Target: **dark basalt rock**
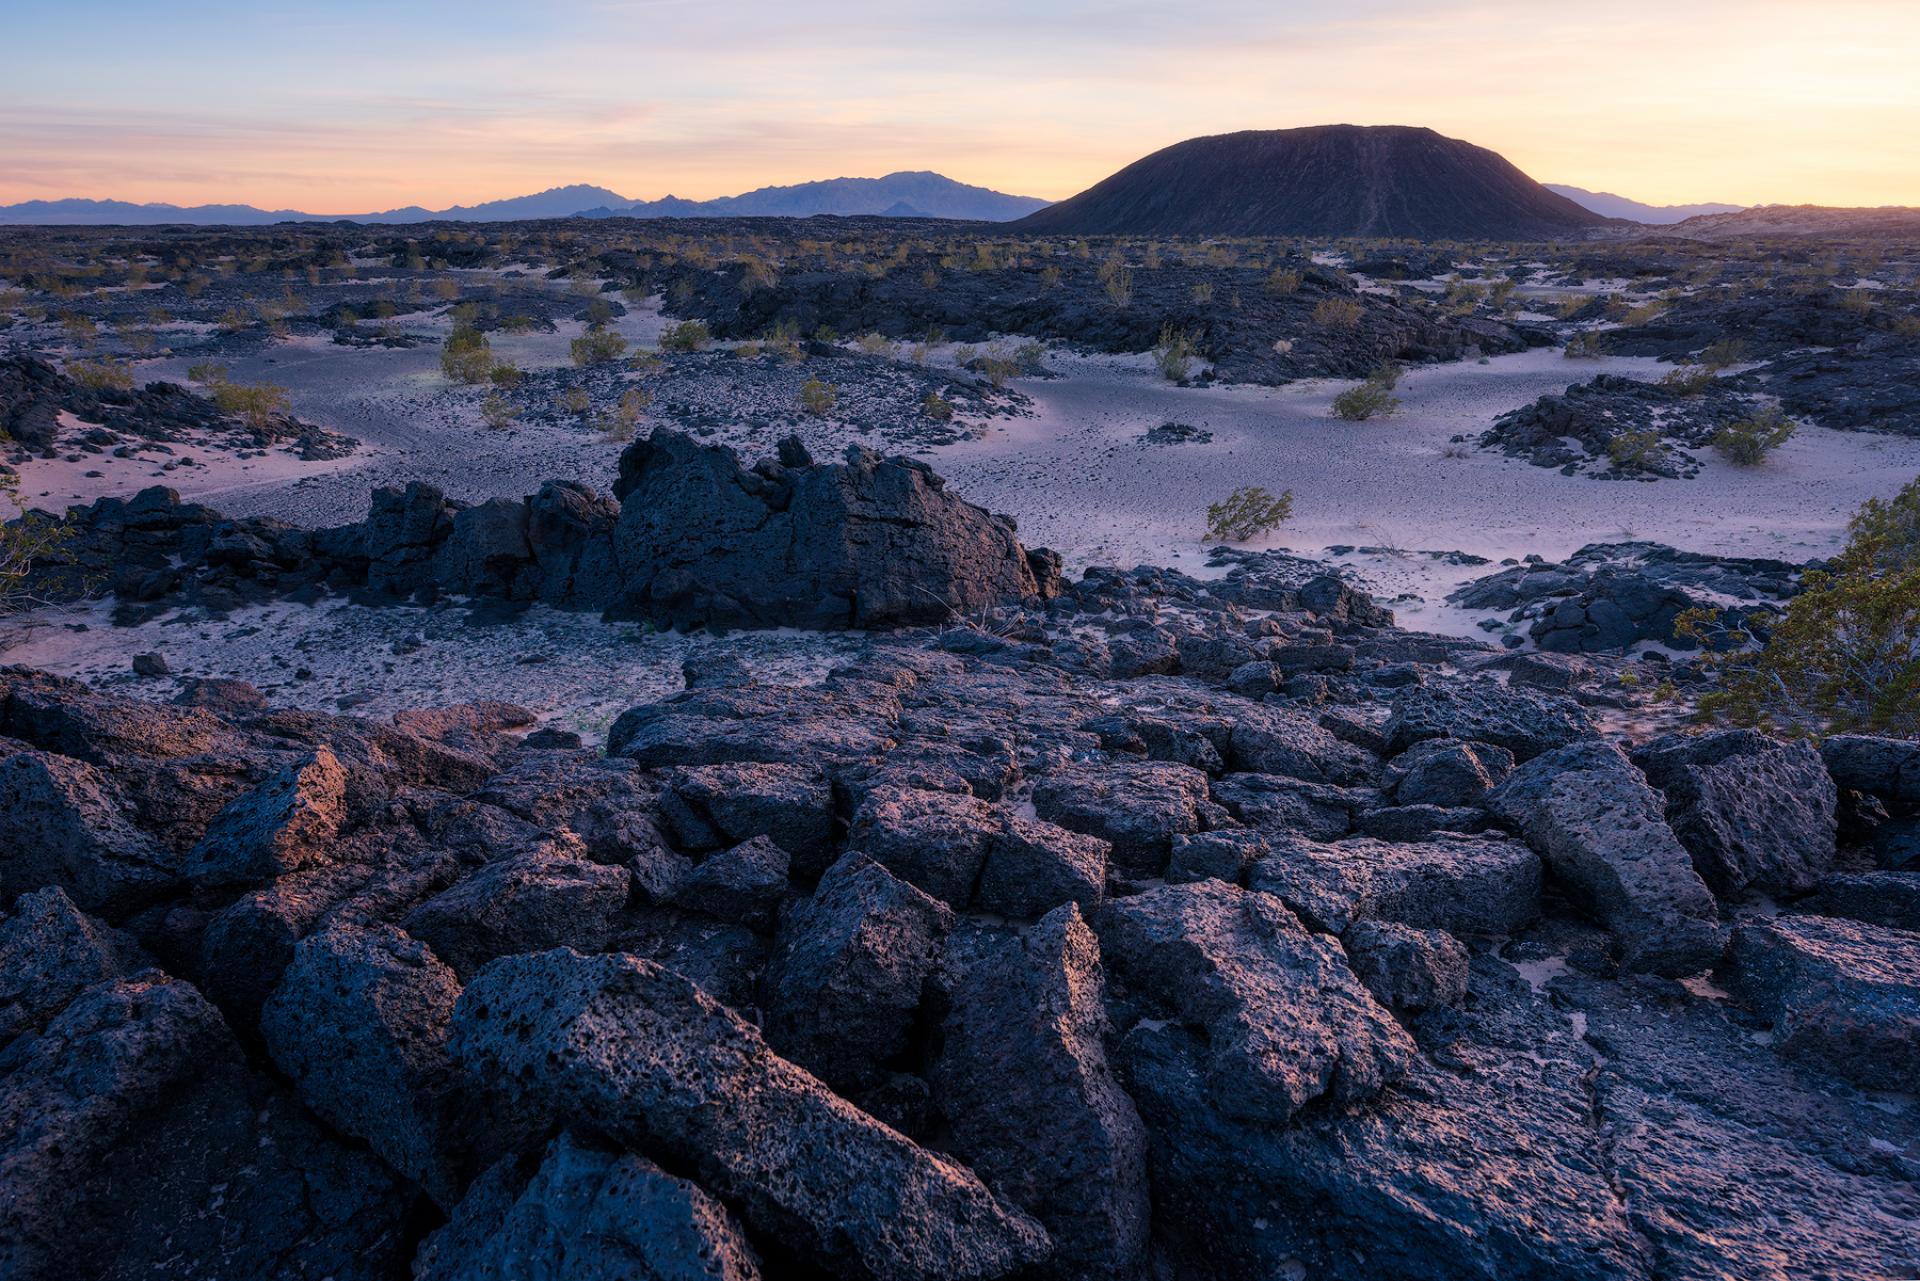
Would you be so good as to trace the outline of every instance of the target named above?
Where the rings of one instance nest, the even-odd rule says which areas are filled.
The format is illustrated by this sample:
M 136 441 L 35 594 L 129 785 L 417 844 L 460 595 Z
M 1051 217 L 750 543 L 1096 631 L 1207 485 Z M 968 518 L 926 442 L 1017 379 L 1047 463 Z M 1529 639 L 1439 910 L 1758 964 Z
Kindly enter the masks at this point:
M 1732 968 L 1737 984 L 1761 1016 L 1772 1021 L 1780 1052 L 1811 1062 L 1832 1074 L 1870 1088 L 1904 1090 L 1920 1077 L 1920 933 L 1806 914 L 1742 923 L 1734 934 Z
M 1780 743 L 1752 731 L 1730 730 L 1695 736 L 1667 736 L 1636 749 L 1633 760 L 1665 795 L 1668 820 L 1704 879 L 1718 894 L 1734 894 L 1750 887 L 1772 894 L 1795 895 L 1812 890 L 1832 869 L 1836 854 L 1837 792 L 1819 753 L 1807 742 Z
M 1572 701 L 1482 679 L 1414 687 L 1392 697 L 1392 713 L 1382 730 L 1389 750 L 1397 754 L 1420 742 L 1439 738 L 1483 742 L 1505 749 L 1520 763 L 1595 734 L 1587 714 Z
M 1714 556 L 1645 543 L 1587 545 L 1561 563 L 1529 562 L 1477 579 L 1449 595 L 1448 602 L 1468 609 L 1500 612 L 1513 624 L 1527 624 L 1527 635 L 1541 651 L 1570 654 L 1620 652 L 1648 641 L 1680 650 L 1698 649 L 1698 640 L 1674 632 L 1674 621 L 1686 610 L 1705 608 L 1715 610 L 1729 626 L 1742 626 L 1764 637 L 1783 603 L 1797 593 L 1803 567 L 1773 560 Z
M 1713 896 L 1694 870 L 1690 856 L 1665 821 L 1662 800 L 1619 749 L 1600 740 L 1573 744 L 1542 756 L 1517 769 L 1488 799 L 1488 807 L 1533 846 L 1571 900 L 1606 924 L 1615 939 L 1624 968 L 1669 975 L 1694 974 L 1714 965 L 1724 946 Z
M 495 961 L 464 992 L 454 1018 L 452 1052 L 472 1072 L 511 1085 L 536 1107 L 684 1164 L 702 1184 L 736 1206 L 751 1230 L 836 1273 L 879 1281 L 1003 1277 L 1045 1260 L 1052 1247 L 1044 1230 L 1026 1215 L 1003 1204 L 966 1168 L 917 1146 L 833 1095 L 811 1075 L 773 1053 L 751 1026 L 674 972 L 632 956 L 583 957 L 564 951 Z
M 1500 416 L 1479 439 L 1479 445 L 1525 459 L 1536 466 L 1579 469 L 1612 476 L 1693 477 L 1700 465 L 1688 451 L 1706 447 L 1718 431 L 1755 413 L 1755 402 L 1718 379 L 1698 393 L 1618 375 L 1604 374 Z M 1659 436 L 1659 446 L 1641 462 L 1625 463 L 1613 458 L 1609 448 L 1624 434 L 1649 432 Z
M 551 481 L 526 500 L 497 499 L 467 507 L 424 483 L 375 490 L 365 522 L 311 532 L 266 519 L 229 520 L 156 487 L 127 502 L 106 498 L 76 512 L 73 544 L 35 568 L 39 590 L 76 595 L 101 581 L 125 601 L 203 603 L 214 609 L 322 587 L 360 590 L 371 601 L 454 595 L 599 610 L 674 626 L 868 628 L 941 621 L 992 606 L 1044 600 L 1061 590 L 1059 557 L 1020 545 L 1012 522 L 955 498 L 925 463 L 853 449 L 843 463 L 813 463 L 802 451 L 747 467 L 731 452 L 661 428 L 623 453 L 612 500 L 572 482 Z
M 566 1132 L 549 1144 L 539 1160 L 506 1158 L 480 1178 L 450 1215 L 450 1222 L 423 1242 L 413 1274 L 417 1281 L 502 1281 L 525 1277 L 627 1277 L 681 1281 L 757 1281 L 762 1274 L 755 1253 L 728 1209 L 694 1182 L 668 1174 L 642 1156 L 617 1151 Z

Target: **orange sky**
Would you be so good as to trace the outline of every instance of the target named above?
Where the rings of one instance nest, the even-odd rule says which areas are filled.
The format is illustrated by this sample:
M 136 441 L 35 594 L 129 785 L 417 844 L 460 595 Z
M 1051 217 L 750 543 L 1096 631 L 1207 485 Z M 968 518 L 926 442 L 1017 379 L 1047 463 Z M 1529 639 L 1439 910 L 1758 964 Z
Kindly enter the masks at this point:
M 280 5 L 73 0 L 7 19 L 12 44 L 31 53 L 0 87 L 0 201 L 77 195 L 345 212 L 469 203 L 572 182 L 595 182 L 631 197 L 724 195 L 764 184 L 918 167 L 1017 193 L 1063 198 L 1152 149 L 1198 134 L 1334 122 L 1424 124 L 1500 151 L 1535 177 L 1656 201 L 1920 203 L 1920 0 L 1621 0 L 1578 8 L 1530 0 L 1413 3 L 1409 0 L 1207 0 L 1186 6 L 986 0 L 967 7 L 863 0 L 812 6 L 648 0 L 563 0 L 539 6 L 488 0 Z

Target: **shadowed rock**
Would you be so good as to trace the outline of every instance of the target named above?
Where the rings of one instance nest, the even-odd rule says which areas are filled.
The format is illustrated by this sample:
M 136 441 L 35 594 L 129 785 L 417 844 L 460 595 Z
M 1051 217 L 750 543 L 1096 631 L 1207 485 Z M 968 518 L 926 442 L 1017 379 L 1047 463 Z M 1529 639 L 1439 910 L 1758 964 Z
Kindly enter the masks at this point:
M 811 1075 L 770 1051 L 756 1030 L 679 975 L 636 957 L 614 955 L 588 958 L 562 951 L 495 961 L 464 992 L 454 1020 L 453 1053 L 470 1071 L 510 1084 L 537 1106 L 683 1164 L 740 1212 L 751 1228 L 837 1275 L 893 1281 L 1002 1277 L 1039 1262 L 1051 1251 L 1040 1225 L 998 1201 L 965 1167 L 916 1146 L 828 1091 Z
M 0 759 L 0 846 L 0 893 L 8 897 L 54 884 L 63 887 L 82 909 L 122 912 L 158 895 L 173 881 L 180 860 L 148 834 L 135 828 L 125 815 L 125 804 L 112 780 L 85 762 L 38 751 L 22 751 Z
M 935 620 L 1009 601 L 1038 599 L 1043 587 L 1008 521 L 954 498 L 926 464 L 851 447 L 843 464 L 813 464 L 800 449 L 746 469 L 729 449 L 697 443 L 683 434 L 658 430 L 623 453 L 615 493 L 623 505 L 613 539 L 623 578 L 614 611 L 625 616 L 652 618 L 675 625 L 866 627 Z
M 610 867 L 544 847 L 491 863 L 420 905 L 405 918 L 406 930 L 432 947 L 434 953 L 459 973 L 467 976 L 495 957 L 562 946 L 594 951 L 606 944 L 615 916 L 628 902 L 631 878 L 626 868 Z
M 1020 936 L 974 929 L 955 937 L 941 966 L 940 985 L 948 1008 L 940 1027 L 940 1048 L 930 1072 L 935 1103 L 951 1129 L 950 1146 L 999 1192 L 1039 1218 L 1056 1244 L 1050 1272 L 1065 1277 L 1133 1276 L 1146 1245 L 1149 1212 L 1144 1133 L 1137 1113 L 1108 1066 L 1104 1043 L 1108 1030 L 1098 942 L 1072 904 L 1057 909 Z
M 1734 894 L 1751 887 L 1768 893 L 1799 894 L 1811 889 L 1831 870 L 1835 854 L 1837 792 L 1819 753 L 1808 742 L 1781 743 L 1749 730 L 1728 730 L 1704 735 L 1664 737 L 1635 751 L 1634 760 L 1665 795 L 1667 819 L 1705 881 L 1720 894 Z
M 1538 851 L 1574 903 L 1603 921 L 1616 940 L 1624 968 L 1670 975 L 1698 973 L 1718 960 L 1723 944 L 1714 899 L 1666 822 L 1661 801 L 1619 749 L 1599 740 L 1555 750 L 1522 766 L 1486 800 L 1489 808 Z
M 788 911 L 777 936 L 764 983 L 767 1039 L 784 1054 L 845 1093 L 875 1085 L 882 1065 L 904 1051 L 923 991 L 954 918 L 946 906 L 857 852 L 844 856 L 821 880 L 813 895 Z
M 53 887 L 21 896 L 0 924 L 0 1048 L 17 1035 L 39 1030 L 81 992 L 96 983 L 142 968 L 138 947 L 117 932 L 79 912 L 62 889 Z
M 1441 834 L 1432 840 L 1400 845 L 1363 837 L 1327 843 L 1295 839 L 1274 841 L 1272 849 L 1252 866 L 1248 887 L 1276 895 L 1315 929 L 1344 934 L 1355 920 L 1374 919 L 1465 935 L 1509 935 L 1538 916 L 1542 876 L 1539 856 L 1525 846 L 1510 839 Z
M 1906 1090 L 1920 1080 L 1920 933 L 1806 914 L 1745 922 L 1735 931 L 1732 962 L 1737 985 L 1759 1014 L 1772 1021 L 1779 1050 L 1857 1083 L 1872 1088 Z
M 1393 711 L 1383 730 L 1390 750 L 1398 753 L 1419 742 L 1440 738 L 1485 742 L 1505 749 L 1521 762 L 1595 734 L 1593 724 L 1579 705 L 1563 698 L 1510 687 L 1485 678 L 1414 687 L 1393 698 Z
M 568 1133 L 551 1142 L 537 1161 L 505 1159 L 477 1180 L 445 1225 L 424 1242 L 414 1265 L 414 1281 L 594 1281 L 599 1278 L 634 1278 L 638 1281 L 756 1281 L 761 1274 L 756 1256 L 726 1207 L 694 1183 L 668 1174 L 638 1154 L 611 1151 Z
M 218 816 L 203 839 L 188 856 L 185 873 L 196 882 L 216 886 L 262 881 L 325 861 L 344 820 L 347 774 L 330 749 L 320 746 L 306 761 L 286 767 L 231 803 Z

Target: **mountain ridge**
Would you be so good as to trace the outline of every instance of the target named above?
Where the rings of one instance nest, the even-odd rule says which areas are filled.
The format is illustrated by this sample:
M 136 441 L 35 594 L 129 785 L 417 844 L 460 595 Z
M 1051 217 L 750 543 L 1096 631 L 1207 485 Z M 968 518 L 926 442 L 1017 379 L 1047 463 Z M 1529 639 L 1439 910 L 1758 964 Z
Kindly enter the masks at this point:
M 442 221 L 506 221 L 586 215 L 599 217 L 788 216 L 878 214 L 1007 222 L 1045 206 L 1047 201 L 965 184 L 928 170 L 900 171 L 875 178 L 835 178 L 796 184 L 766 186 L 733 196 L 697 201 L 668 195 L 655 200 L 634 200 L 594 184 L 569 184 L 522 196 L 432 210 L 416 205 L 363 214 L 315 214 L 297 210 L 266 210 L 243 204 L 183 205 L 72 198 L 27 201 L 0 207 L 0 225 L 265 225 L 277 222 L 356 222 L 376 224 Z
M 1565 184 L 1544 183 L 1545 188 L 1605 217 L 1619 218 L 1651 225 L 1672 225 L 1692 217 L 1740 212 L 1748 206 L 1717 202 L 1702 202 L 1685 204 L 1653 205 L 1609 192 L 1599 192 Z

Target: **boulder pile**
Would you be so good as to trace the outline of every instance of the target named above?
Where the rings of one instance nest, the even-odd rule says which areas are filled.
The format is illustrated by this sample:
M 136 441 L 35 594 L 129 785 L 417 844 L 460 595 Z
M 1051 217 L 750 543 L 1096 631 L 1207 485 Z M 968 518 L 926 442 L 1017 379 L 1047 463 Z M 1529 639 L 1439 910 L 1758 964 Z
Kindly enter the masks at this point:
M 927 464 L 852 447 L 840 463 L 815 463 L 795 438 L 784 442 L 778 456 L 745 468 L 732 452 L 662 428 L 625 450 L 611 498 L 573 481 L 549 480 L 531 497 L 462 504 L 421 483 L 375 491 L 367 518 L 358 524 L 312 531 L 267 518 L 229 519 L 156 486 L 128 500 L 105 498 L 72 513 L 76 534 L 67 555 L 36 567 L 48 592 L 109 589 L 133 616 L 190 603 L 219 611 L 277 596 L 356 590 L 371 600 L 422 599 L 442 594 L 593 610 L 668 626 L 866 628 L 945 620 L 994 606 L 1046 598 L 1059 590 L 1059 557 L 1021 546 L 1012 523 L 951 495 Z
M 1920 895 L 1888 832 L 1920 812 L 1920 744 L 1852 736 L 1815 749 L 1742 732 L 1664 737 L 1624 751 L 1595 728 L 1597 693 L 1566 667 L 1558 691 L 1525 684 L 1485 647 L 1407 633 L 1351 587 L 1280 557 L 1246 559 L 1213 585 L 1158 571 L 1108 572 L 981 626 L 892 634 L 811 685 L 760 684 L 737 662 L 689 669 L 685 691 L 620 716 L 600 751 L 534 733 L 526 710 L 494 703 L 403 713 L 387 723 L 279 709 L 227 682 L 160 706 L 18 668 L 0 671 L 0 1266 L 7 1276 L 927 1278 L 1576 1278 L 1911 1275 L 1920 1264 L 1920 1109 Z M 732 470 L 689 444 L 661 440 L 629 456 L 611 547 L 666 535 L 629 519 L 637 497 L 732 493 L 711 525 L 944 496 L 919 469 L 884 463 Z M 782 562 L 821 584 L 866 530 Z M 624 577 L 641 601 L 688 601 L 662 558 L 651 577 Z

